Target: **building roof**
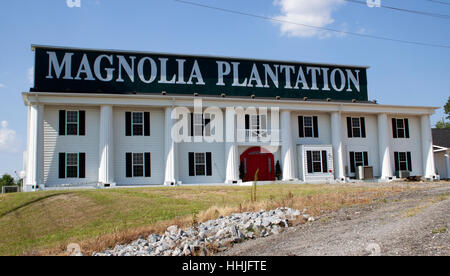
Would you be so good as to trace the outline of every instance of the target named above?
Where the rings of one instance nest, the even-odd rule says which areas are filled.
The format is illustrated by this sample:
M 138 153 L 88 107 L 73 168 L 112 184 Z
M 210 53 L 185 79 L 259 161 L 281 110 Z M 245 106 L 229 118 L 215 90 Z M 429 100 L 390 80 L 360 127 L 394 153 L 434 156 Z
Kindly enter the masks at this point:
M 432 131 L 433 145 L 439 146 L 447 148 L 450 148 L 450 129 L 441 129 L 433 128 Z

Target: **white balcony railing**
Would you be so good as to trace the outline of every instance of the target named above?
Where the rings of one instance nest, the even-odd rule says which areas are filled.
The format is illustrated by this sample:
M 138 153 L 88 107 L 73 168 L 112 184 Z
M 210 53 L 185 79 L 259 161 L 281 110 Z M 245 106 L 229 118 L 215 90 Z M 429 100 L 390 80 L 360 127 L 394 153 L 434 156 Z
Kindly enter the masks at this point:
M 280 133 L 279 129 L 238 129 L 237 132 L 237 142 L 244 143 L 250 142 L 265 143 L 273 143 L 277 144 L 281 141 L 280 137 Z

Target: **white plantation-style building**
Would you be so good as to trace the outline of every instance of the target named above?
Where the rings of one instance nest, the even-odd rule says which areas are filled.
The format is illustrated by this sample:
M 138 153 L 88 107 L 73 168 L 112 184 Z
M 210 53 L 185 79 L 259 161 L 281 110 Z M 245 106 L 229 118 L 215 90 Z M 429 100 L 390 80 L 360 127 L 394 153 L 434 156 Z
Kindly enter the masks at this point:
M 367 100 L 366 67 L 231 58 L 97 50 L 38 46 L 33 46 L 36 55 L 35 74 L 35 87 L 22 95 L 28 110 L 28 144 L 25 161 L 25 191 L 69 187 L 99 187 L 189 184 L 235 184 L 252 180 L 257 169 L 259 181 L 274 181 L 277 177 L 286 182 L 326 183 L 368 178 L 385 181 L 408 175 L 436 179 L 430 121 L 436 107 L 380 105 Z

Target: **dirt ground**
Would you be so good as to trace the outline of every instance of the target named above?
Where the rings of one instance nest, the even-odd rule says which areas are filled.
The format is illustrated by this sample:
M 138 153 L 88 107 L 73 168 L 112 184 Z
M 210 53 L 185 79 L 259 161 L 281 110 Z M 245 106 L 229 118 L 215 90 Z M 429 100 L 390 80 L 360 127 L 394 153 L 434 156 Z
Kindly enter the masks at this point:
M 253 240 L 238 244 L 229 250 L 221 253 L 221 255 L 262 255 L 266 256 L 275 255 L 412 255 L 450 255 L 450 183 L 413 184 L 413 188 L 391 197 L 367 205 L 344 208 L 325 216 L 314 222 L 304 224 L 290 228 L 281 234 Z M 387 184 L 391 185 L 405 185 L 403 184 Z

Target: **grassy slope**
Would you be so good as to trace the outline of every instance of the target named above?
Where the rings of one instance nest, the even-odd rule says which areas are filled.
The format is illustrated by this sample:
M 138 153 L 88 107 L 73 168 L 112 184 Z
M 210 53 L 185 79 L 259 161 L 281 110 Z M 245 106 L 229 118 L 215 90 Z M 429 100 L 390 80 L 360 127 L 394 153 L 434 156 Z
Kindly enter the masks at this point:
M 168 222 L 160 226 L 176 222 L 177 219 L 214 208 L 234 207 L 243 210 L 284 205 L 313 208 L 318 211 L 333 209 L 346 204 L 363 203 L 391 190 L 384 188 L 362 188 L 326 185 L 266 185 L 258 187 L 258 202 L 263 203 L 249 208 L 250 187 L 175 187 L 66 191 L 54 191 L 0 195 L 0 255 L 9 255 L 32 254 L 43 250 L 49 252 L 61 252 L 68 243 L 95 239 L 102 236 L 128 232 L 134 229 L 134 235 L 129 236 L 130 240 L 138 234 L 148 234 L 159 229 L 147 227 L 163 222 Z M 117 243 L 119 238 L 110 238 L 109 242 L 98 247 L 110 246 L 114 239 Z M 211 216 L 200 216 L 200 220 L 209 219 L 220 212 L 216 211 Z M 50 250 L 56 248 L 61 248 L 55 251 Z

